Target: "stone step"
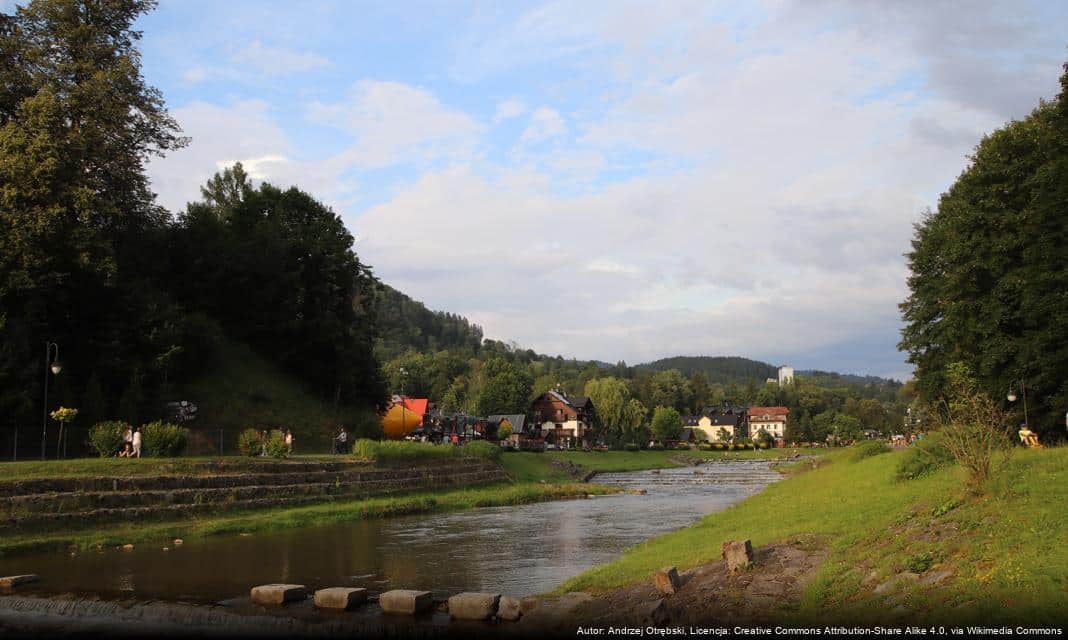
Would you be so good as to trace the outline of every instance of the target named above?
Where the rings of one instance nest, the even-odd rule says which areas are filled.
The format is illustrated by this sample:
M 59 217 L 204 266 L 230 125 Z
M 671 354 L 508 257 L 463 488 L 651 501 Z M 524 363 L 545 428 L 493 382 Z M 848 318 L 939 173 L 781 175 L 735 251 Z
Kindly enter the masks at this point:
M 482 471 L 429 476 L 417 482 L 401 479 L 346 484 L 337 492 L 326 493 L 278 495 L 276 486 L 270 488 L 275 494 L 266 497 L 208 502 L 97 509 L 20 515 L 0 520 L 0 531 L 15 529 L 31 529 L 38 531 L 126 520 L 159 521 L 184 517 L 188 514 L 260 509 L 284 506 L 290 507 L 375 496 L 399 495 L 433 488 L 470 486 L 508 481 L 507 476 L 499 468 L 494 471 Z
M 366 464 L 352 464 L 342 467 L 332 465 L 326 469 L 310 468 L 302 471 L 261 473 L 235 473 L 212 475 L 165 475 L 122 477 L 85 477 L 21 480 L 0 482 L 0 499 L 33 495 L 87 492 L 117 492 L 130 493 L 142 491 L 250 486 L 285 485 L 321 482 L 329 480 L 358 481 L 362 479 L 404 477 L 432 471 L 437 468 L 477 467 L 496 466 L 477 460 L 457 461 L 447 465 L 431 465 L 403 468 L 381 468 Z
M 481 478 L 481 474 L 499 474 L 500 470 L 492 468 L 463 468 L 459 470 L 436 470 L 386 477 L 365 474 L 361 477 L 339 477 L 317 482 L 242 486 L 125 492 L 74 492 L 17 496 L 0 499 L 0 514 L 8 517 L 41 513 L 79 512 L 98 509 L 187 504 L 215 503 L 273 497 L 289 497 L 299 495 L 326 495 L 346 492 L 353 486 L 369 491 L 395 484 L 447 482 L 463 481 L 469 478 Z

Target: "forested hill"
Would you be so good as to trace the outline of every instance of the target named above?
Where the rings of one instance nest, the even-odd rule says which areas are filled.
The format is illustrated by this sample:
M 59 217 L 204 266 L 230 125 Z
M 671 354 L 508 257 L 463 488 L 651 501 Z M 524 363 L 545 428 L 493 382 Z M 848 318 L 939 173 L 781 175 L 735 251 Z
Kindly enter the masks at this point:
M 756 380 L 762 384 L 765 379 L 777 377 L 777 367 L 766 363 L 741 357 L 730 356 L 726 357 L 694 356 L 675 356 L 648 363 L 636 365 L 637 369 L 653 372 L 676 369 L 689 378 L 700 371 L 710 383 L 727 384 L 733 382 L 744 383 L 750 380 Z
M 422 352 L 431 352 L 456 349 L 478 352 L 483 338 L 482 328 L 457 314 L 430 310 L 421 302 L 417 301 L 389 286 L 382 283 L 376 292 L 375 303 L 378 325 L 377 351 L 383 360 L 391 359 L 410 348 Z

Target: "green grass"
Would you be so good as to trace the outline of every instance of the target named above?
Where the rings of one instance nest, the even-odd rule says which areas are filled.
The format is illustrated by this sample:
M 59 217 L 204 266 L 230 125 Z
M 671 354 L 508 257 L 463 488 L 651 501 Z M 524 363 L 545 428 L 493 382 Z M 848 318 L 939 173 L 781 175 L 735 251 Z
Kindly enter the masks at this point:
M 831 612 L 871 623 L 894 621 L 893 605 L 873 593 L 874 586 L 911 567 L 953 571 L 953 577 L 935 587 L 906 584 L 890 591 L 907 608 L 910 621 L 981 621 L 987 624 L 1027 622 L 1029 627 L 1058 621 L 1068 603 L 1068 533 L 1068 448 L 1018 452 L 985 498 L 966 498 L 958 467 L 947 468 L 915 480 L 898 481 L 893 478 L 900 452 L 854 460 L 852 450 L 833 452 L 818 469 L 800 472 L 731 508 L 709 516 L 692 526 L 629 548 L 618 561 L 594 568 L 563 584 L 557 592 L 581 590 L 599 591 L 644 581 L 661 566 L 677 565 L 680 570 L 720 559 L 721 544 L 726 540 L 751 538 L 755 547 L 781 541 L 826 545 L 830 556 L 804 592 L 798 619 L 817 624 Z M 876 579 L 866 585 L 862 584 L 871 571 Z
M 211 467 L 212 463 L 224 463 L 226 467 L 225 473 L 254 472 L 260 464 L 281 462 L 273 459 L 253 457 L 229 456 L 214 457 L 142 458 L 138 459 L 102 458 L 83 458 L 54 461 L 26 461 L 0 464 L 0 480 L 23 480 L 39 478 L 56 478 L 102 476 L 127 477 L 158 475 L 207 475 L 221 473 L 218 469 Z M 286 459 L 286 461 L 309 462 L 352 460 L 341 456 L 328 455 L 300 455 Z
M 178 522 L 143 522 L 135 525 L 123 523 L 82 530 L 0 537 L 0 556 L 37 551 L 61 550 L 71 548 L 86 549 L 100 545 L 107 546 L 148 542 L 163 542 L 176 538 L 190 539 L 207 536 L 341 523 L 358 520 L 412 514 L 451 511 L 482 507 L 525 504 L 550 500 L 574 498 L 586 495 L 612 493 L 615 489 L 583 484 L 544 485 L 533 483 L 487 485 L 477 488 L 437 492 L 418 492 L 400 496 L 382 497 L 293 508 L 280 508 L 217 516 L 193 516 Z

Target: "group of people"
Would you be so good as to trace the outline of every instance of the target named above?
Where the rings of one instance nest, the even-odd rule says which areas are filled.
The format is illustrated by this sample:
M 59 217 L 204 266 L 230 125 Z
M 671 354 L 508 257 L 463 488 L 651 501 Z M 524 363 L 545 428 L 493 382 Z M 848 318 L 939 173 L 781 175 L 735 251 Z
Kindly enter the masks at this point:
M 127 427 L 123 436 L 123 444 L 117 455 L 121 458 L 140 458 L 143 438 L 139 427 Z

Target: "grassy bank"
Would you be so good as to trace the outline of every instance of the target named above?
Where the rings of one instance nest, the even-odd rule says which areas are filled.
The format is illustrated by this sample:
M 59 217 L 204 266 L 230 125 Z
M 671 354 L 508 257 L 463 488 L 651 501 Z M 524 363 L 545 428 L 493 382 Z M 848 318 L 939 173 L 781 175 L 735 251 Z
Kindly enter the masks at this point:
M 128 524 L 124 523 L 84 530 L 42 534 L 8 535 L 0 537 L 0 556 L 37 551 L 64 550 L 71 548 L 85 549 L 100 545 L 109 546 L 153 542 L 164 543 L 174 538 L 191 539 L 212 535 L 254 532 L 276 529 L 333 524 L 357 520 L 423 513 L 451 511 L 481 507 L 515 505 L 609 493 L 612 489 L 593 485 L 520 483 L 491 485 L 477 488 L 442 492 L 420 492 L 391 497 L 379 497 L 338 503 L 334 502 L 295 508 L 272 509 L 229 515 L 193 517 L 177 522 Z
M 0 465 L 0 480 L 25 480 L 39 478 L 60 478 L 102 476 L 117 477 L 130 477 L 156 475 L 207 475 L 221 473 L 253 472 L 265 463 L 283 462 L 269 458 L 230 456 L 224 457 L 140 458 L 127 459 L 117 458 L 83 458 L 64 460 L 10 462 Z M 305 455 L 295 456 L 284 461 L 311 463 L 348 460 L 353 459 L 327 454 L 323 455 Z M 216 466 L 219 462 L 226 466 L 222 472 Z
M 785 613 L 817 625 L 830 612 L 869 622 L 894 621 L 896 605 L 905 608 L 910 620 L 928 619 L 936 623 L 959 621 L 1050 623 L 1063 619 L 1068 599 L 1068 523 L 1064 510 L 1068 498 L 1068 448 L 1017 452 L 989 495 L 978 499 L 964 496 L 958 468 L 952 467 L 915 480 L 894 481 L 894 471 L 902 453 L 890 453 L 855 461 L 850 451 L 833 452 L 823 466 L 799 473 L 722 512 L 708 516 L 694 526 L 649 541 L 628 550 L 618 561 L 597 567 L 561 585 L 559 592 L 582 590 L 599 591 L 643 581 L 661 567 L 674 564 L 683 569 L 718 560 L 724 540 L 751 538 L 755 547 L 779 541 L 826 545 L 830 556 L 803 595 L 800 610 Z M 930 576 L 943 571 L 952 575 L 938 584 L 925 585 L 905 572 Z

